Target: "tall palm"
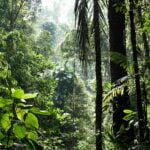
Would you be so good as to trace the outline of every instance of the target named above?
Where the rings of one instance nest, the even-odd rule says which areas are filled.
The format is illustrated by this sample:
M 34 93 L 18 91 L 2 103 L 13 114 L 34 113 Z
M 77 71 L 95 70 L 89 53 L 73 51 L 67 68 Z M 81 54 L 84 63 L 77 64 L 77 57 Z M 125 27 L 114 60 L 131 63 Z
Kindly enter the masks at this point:
M 99 0 L 93 0 L 93 19 L 92 23 L 94 36 L 95 53 L 96 61 L 95 65 L 96 81 L 96 102 L 95 106 L 96 118 L 96 150 L 102 150 L 102 95 L 103 91 L 102 86 L 102 81 L 101 62 L 101 48 L 100 44 L 101 40 L 100 29 L 100 17 L 102 14 L 102 12 L 99 4 Z M 76 0 L 75 9 L 75 13 L 77 24 L 77 30 L 79 42 L 81 48 L 80 55 L 84 65 L 86 64 L 88 57 L 88 44 L 89 40 L 88 29 L 88 0 Z

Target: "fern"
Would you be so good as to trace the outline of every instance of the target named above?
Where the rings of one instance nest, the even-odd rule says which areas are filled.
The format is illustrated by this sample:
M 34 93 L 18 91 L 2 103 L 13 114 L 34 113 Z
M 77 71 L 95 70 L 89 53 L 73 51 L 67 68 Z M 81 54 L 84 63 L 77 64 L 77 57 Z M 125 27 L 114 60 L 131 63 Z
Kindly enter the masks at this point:
M 115 97 L 119 96 L 118 95 L 122 96 L 124 93 L 126 85 L 125 84 L 118 86 L 112 89 L 112 90 L 102 96 L 104 97 L 103 100 L 104 101 L 103 110 L 106 110 L 110 104 L 111 103 L 113 103 L 114 96 Z
M 103 95 L 103 102 L 104 100 L 103 106 L 103 110 L 106 110 L 113 101 L 114 97 L 117 97 L 118 95 L 122 96 L 126 90 L 125 90 L 129 85 L 128 86 L 129 82 L 129 79 L 131 79 L 131 76 L 125 76 L 119 79 L 112 85 L 109 83 L 105 83 L 105 90 L 104 88 L 105 93 Z M 130 91 L 129 89 L 128 92 Z

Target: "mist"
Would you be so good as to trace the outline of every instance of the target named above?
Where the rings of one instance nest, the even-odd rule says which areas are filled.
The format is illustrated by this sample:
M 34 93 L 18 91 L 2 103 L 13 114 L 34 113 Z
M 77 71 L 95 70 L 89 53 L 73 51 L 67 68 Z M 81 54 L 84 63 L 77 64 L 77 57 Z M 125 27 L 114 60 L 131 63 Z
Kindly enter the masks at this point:
M 74 1 L 76 0 L 42 0 L 42 14 L 45 19 L 49 21 L 52 21 L 58 23 L 66 24 L 70 26 L 73 26 L 74 24 L 74 13 L 73 15 L 74 7 Z

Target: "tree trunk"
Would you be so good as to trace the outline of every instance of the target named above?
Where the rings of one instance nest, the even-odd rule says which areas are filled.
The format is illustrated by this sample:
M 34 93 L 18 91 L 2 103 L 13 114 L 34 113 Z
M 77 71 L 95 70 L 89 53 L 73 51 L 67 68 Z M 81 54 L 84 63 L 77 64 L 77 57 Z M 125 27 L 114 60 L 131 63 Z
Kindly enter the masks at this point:
M 116 6 L 117 8 L 119 4 L 121 5 L 125 4 L 125 1 L 123 0 L 118 1 L 116 0 L 109 0 L 108 16 L 109 20 L 109 35 L 110 39 L 109 40 L 110 48 L 110 52 L 116 52 L 126 56 L 125 36 L 125 15 L 123 11 L 119 11 L 118 13 L 116 10 Z M 115 98 L 114 97 L 113 110 L 113 129 L 114 135 L 117 135 L 117 133 L 119 130 L 123 122 L 124 124 L 125 122 L 123 120 L 124 113 L 123 112 L 124 109 L 128 108 L 129 104 L 129 97 L 127 91 L 125 91 L 123 96 L 119 96 Z M 110 61 L 111 77 L 111 82 L 113 83 L 117 81 L 119 79 L 127 75 L 127 73 L 125 69 L 118 64 L 113 62 L 114 61 Z
M 147 40 L 147 36 L 145 32 L 146 31 L 142 31 L 142 36 L 143 42 L 145 53 L 146 63 L 148 61 L 149 57 L 149 45 Z M 140 24 L 142 30 L 143 28 L 143 23 L 144 25 L 143 20 L 141 7 L 139 4 L 138 9 L 138 13 Z
M 144 116 L 142 104 L 142 97 L 141 90 L 140 79 L 138 63 L 137 54 L 136 44 L 137 46 L 136 39 L 135 24 L 134 17 L 135 19 L 134 12 L 134 7 L 135 9 L 134 3 L 136 3 L 132 0 L 129 0 L 130 6 L 130 13 L 129 11 L 130 19 L 130 23 L 131 37 L 131 41 L 133 53 L 134 68 L 135 78 L 136 89 L 137 101 L 137 108 L 138 116 L 139 132 L 139 141 L 140 143 L 144 141 L 144 132 L 145 128 L 144 121 Z
M 149 74 L 149 69 L 147 73 L 147 68 L 150 69 L 150 68 L 147 64 L 149 60 L 149 44 L 147 39 L 147 35 L 145 31 L 142 31 L 142 35 L 143 45 L 145 53 L 145 58 L 144 56 L 145 61 L 145 65 L 144 69 L 145 71 L 143 75 L 145 74 Z M 146 84 L 144 80 L 143 83 L 143 87 L 142 85 L 143 91 L 142 95 L 143 93 L 144 108 L 143 106 L 144 115 L 144 119 L 145 127 L 146 127 L 148 122 L 147 121 L 147 113 L 148 115 L 147 111 L 147 107 L 148 101 L 147 97 Z M 139 20 L 141 28 L 142 30 L 144 26 L 144 22 L 142 14 L 142 10 L 140 5 L 138 5 L 138 10 L 137 10 L 138 12 Z M 148 136 L 148 131 L 146 134 L 146 135 L 148 139 L 149 134 Z M 146 133 L 146 130 L 145 131 Z
M 93 21 L 94 35 L 95 45 L 96 61 L 95 72 L 96 70 L 96 104 L 95 108 L 96 114 L 96 150 L 102 150 L 102 92 L 103 94 L 102 87 L 102 81 L 101 64 L 101 55 L 100 38 L 100 16 L 99 5 L 99 1 L 97 0 L 92 1 L 94 2 L 94 12 Z

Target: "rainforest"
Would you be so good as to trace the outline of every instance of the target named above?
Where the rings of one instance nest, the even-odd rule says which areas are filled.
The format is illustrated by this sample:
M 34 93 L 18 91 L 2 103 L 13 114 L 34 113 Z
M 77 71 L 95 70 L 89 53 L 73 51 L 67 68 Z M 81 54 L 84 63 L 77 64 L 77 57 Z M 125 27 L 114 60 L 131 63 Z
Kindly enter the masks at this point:
M 149 0 L 45 0 L 0 0 L 0 150 L 150 150 L 150 5 Z

